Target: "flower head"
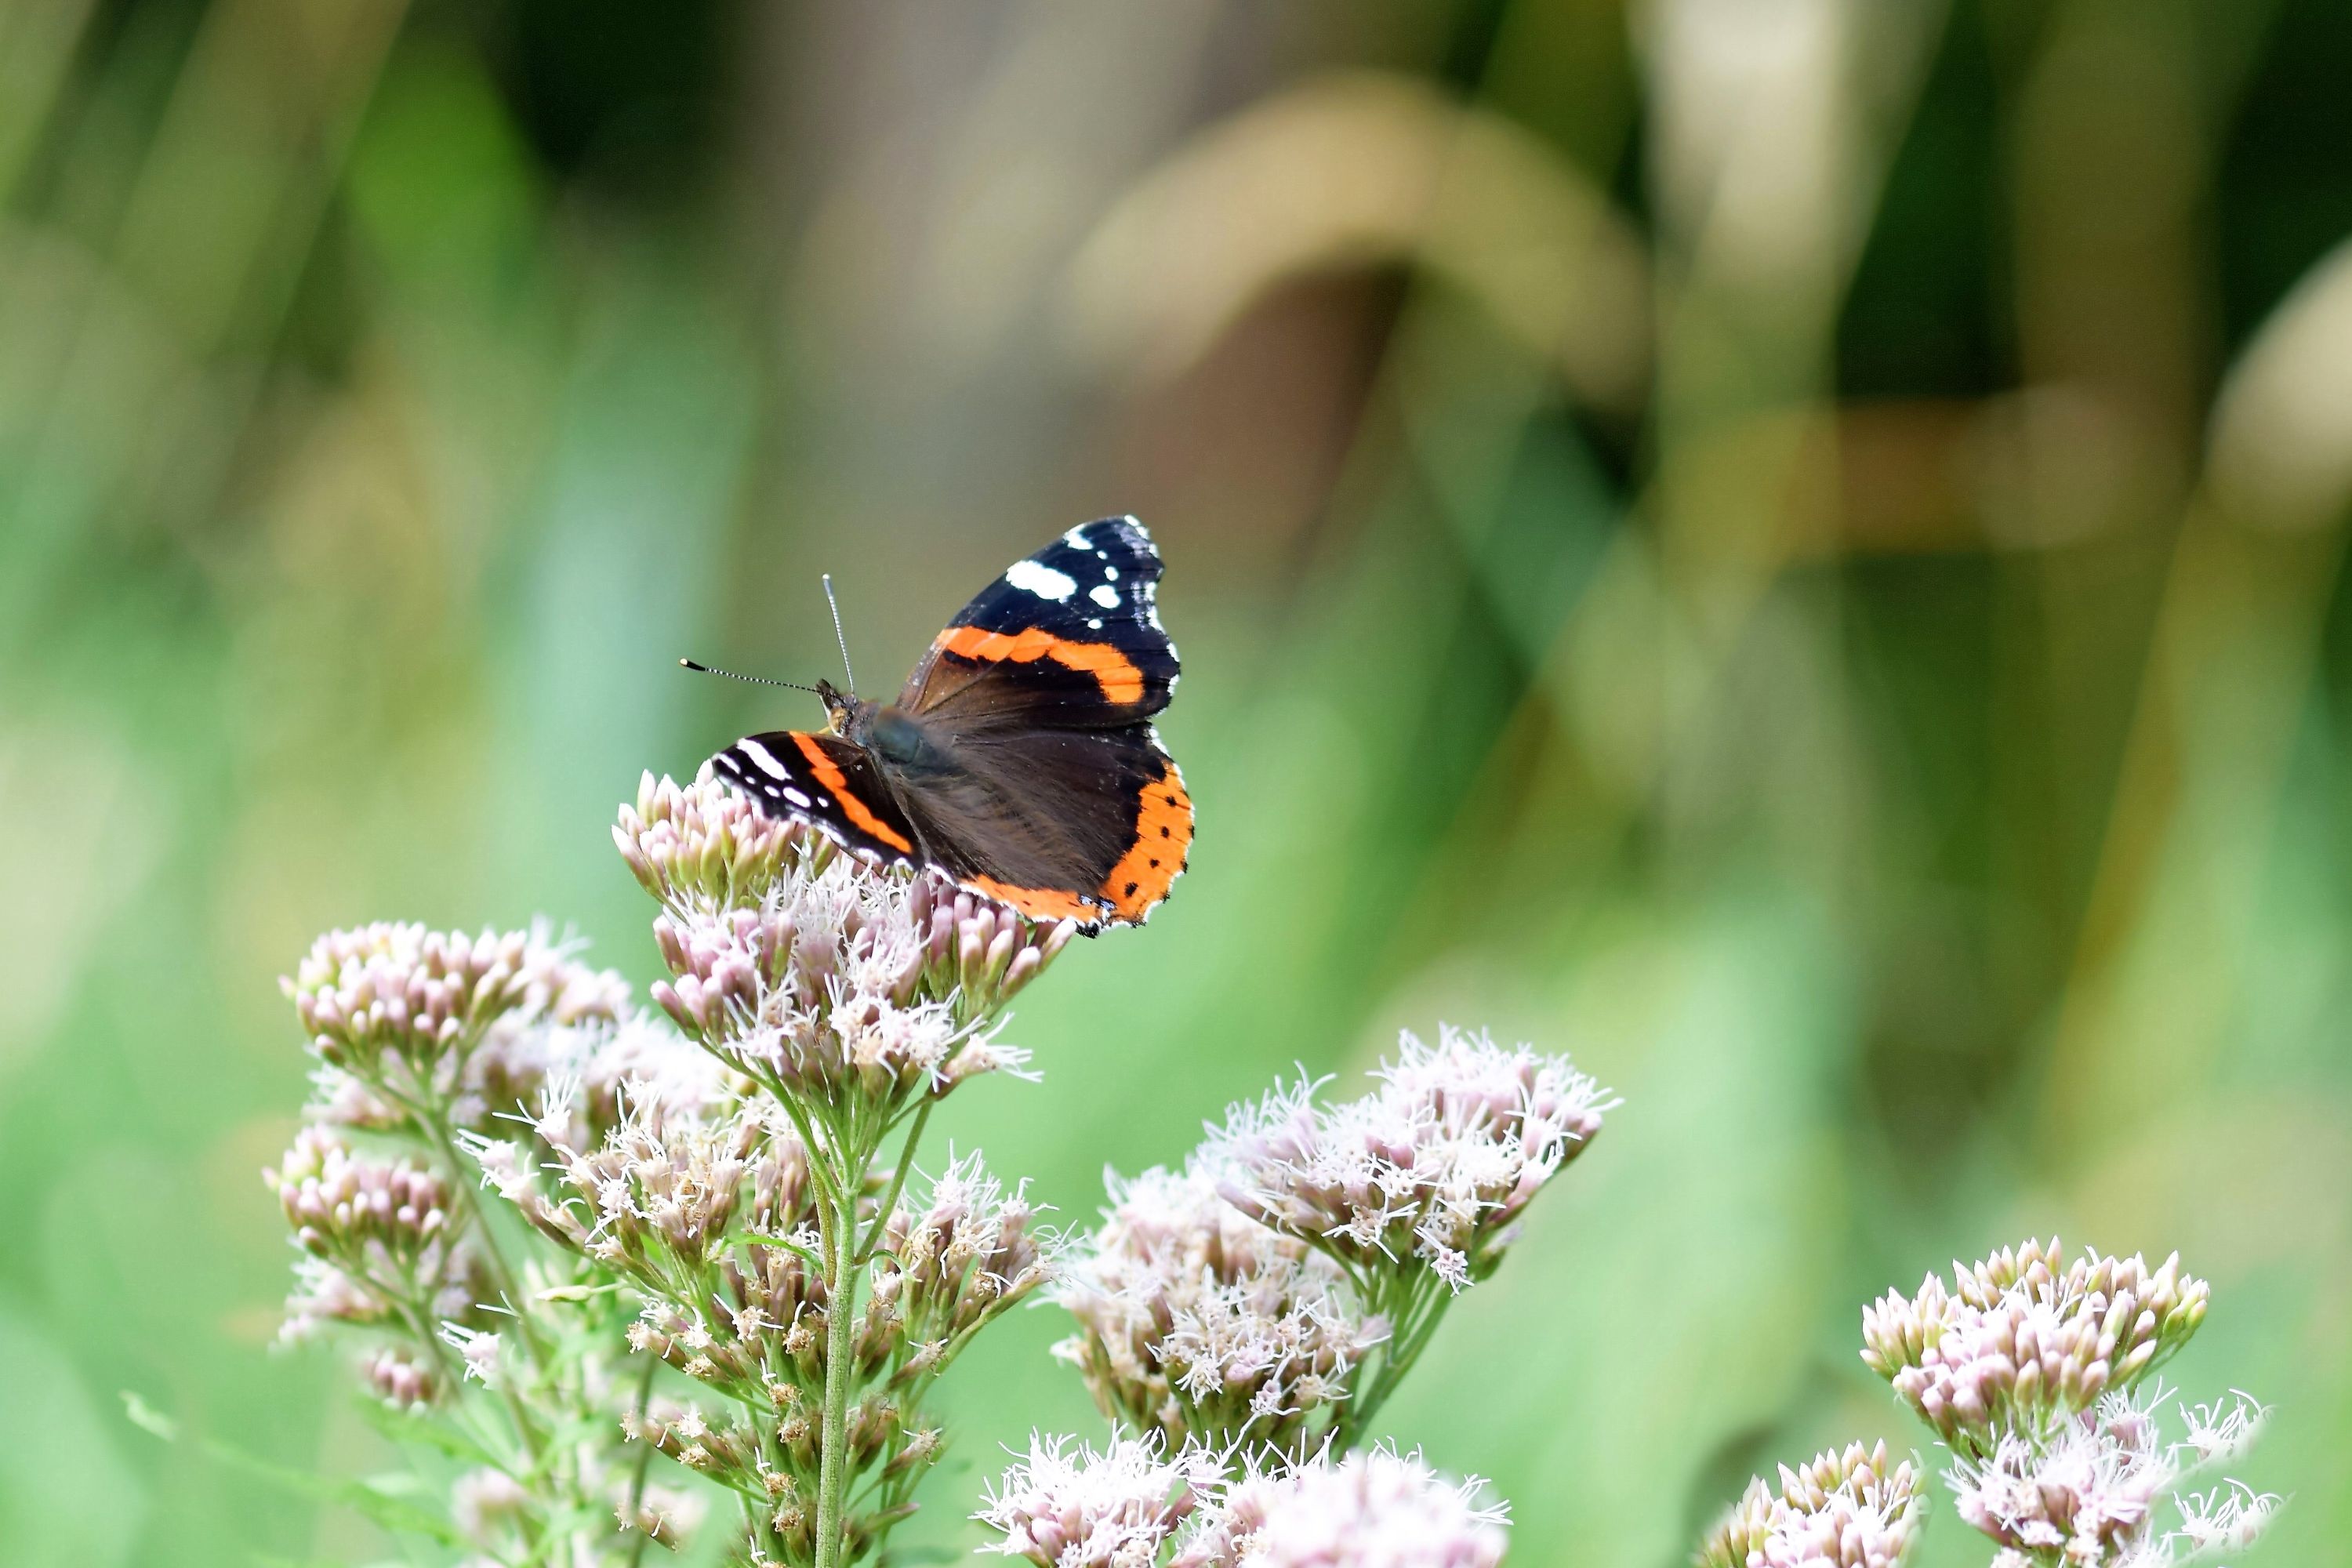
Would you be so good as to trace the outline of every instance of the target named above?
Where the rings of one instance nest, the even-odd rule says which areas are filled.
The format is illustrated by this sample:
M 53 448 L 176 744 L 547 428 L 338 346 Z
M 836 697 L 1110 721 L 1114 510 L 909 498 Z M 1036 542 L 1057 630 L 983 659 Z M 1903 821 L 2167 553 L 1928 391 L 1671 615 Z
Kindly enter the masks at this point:
M 376 1396 L 397 1410 L 419 1410 L 430 1405 L 441 1395 L 440 1381 L 433 1369 L 412 1352 L 399 1347 L 383 1347 L 363 1357 L 359 1367 L 362 1384 Z
M 1507 1508 L 1478 1503 L 1484 1482 L 1475 1478 L 1456 1483 L 1435 1473 L 1416 1452 L 1402 1455 L 1384 1447 L 1332 1458 L 1326 1455 L 1286 1471 L 1251 1474 L 1230 1489 L 1216 1512 L 1180 1550 L 1171 1568 L 1494 1568 L 1505 1556 Z
M 483 1139 L 468 1142 L 488 1182 L 516 1204 L 534 1226 L 558 1241 L 653 1279 L 667 1279 L 668 1260 L 693 1270 L 718 1256 L 740 1208 L 753 1194 L 755 1172 L 793 1189 L 786 1203 L 795 1205 L 806 1174 L 803 1152 L 791 1130 L 776 1128 L 748 1105 L 702 1114 L 662 1098 L 619 1090 L 619 1120 L 593 1147 L 574 1147 L 565 1120 L 570 1094 L 553 1094 L 533 1128 L 554 1155 L 551 1165 L 567 1191 L 559 1201 L 543 1197 L 516 1147 Z
M 876 1312 L 869 1313 L 869 1331 L 877 1332 L 884 1314 L 904 1327 L 894 1331 L 919 1342 L 948 1342 L 1034 1292 L 1052 1278 L 1055 1267 L 1051 1237 L 1040 1233 L 1024 1186 L 1009 1192 L 984 1169 L 977 1152 L 958 1161 L 950 1148 L 948 1165 L 921 1193 L 897 1206 L 886 1222 L 875 1288 Z
M 1587 1146 L 1615 1100 L 1562 1058 L 1496 1047 L 1489 1037 L 1444 1027 L 1433 1048 L 1406 1033 L 1397 1058 L 1375 1071 L 1381 1087 L 1368 1096 L 1333 1107 L 1317 1101 L 1310 1083 L 1277 1090 L 1255 1106 L 1236 1107 L 1210 1145 L 1213 1157 L 1233 1168 L 1224 1188 L 1227 1198 L 1262 1223 L 1312 1242 L 1345 1263 L 1377 1268 L 1417 1258 L 1454 1290 L 1486 1276 L 1498 1263 L 1528 1204 L 1548 1181 Z
M 2154 1425 L 2126 1394 L 2103 1395 L 2093 1415 L 2069 1420 L 2045 1439 L 2012 1433 L 2000 1436 L 1988 1459 L 1957 1461 L 1948 1476 L 1960 1516 L 1996 1542 L 2026 1553 L 2058 1553 L 2071 1565 L 2120 1563 L 2148 1534 L 2158 1503 L 2177 1477 L 2167 1454 L 2157 1441 Z
M 341 1127 L 317 1122 L 302 1128 L 280 1163 L 262 1174 L 277 1196 L 303 1253 L 281 1334 L 289 1341 L 306 1339 L 327 1321 L 373 1325 L 391 1317 L 394 1301 L 424 1300 L 439 1316 L 462 1317 L 471 1313 L 482 1291 L 478 1258 L 453 1216 L 449 1191 L 439 1175 L 410 1156 L 386 1157 L 354 1149 Z
M 1758 1479 L 1702 1547 L 1696 1558 L 1699 1568 L 1890 1568 L 1902 1560 L 1916 1538 L 1926 1508 L 1914 1465 L 1906 1461 L 1891 1466 L 1884 1443 L 1866 1450 L 1860 1444 L 1823 1452 L 1800 1468 L 1780 1468 L 1779 1492 Z
M 501 1388 L 503 1340 L 499 1332 L 484 1331 L 454 1322 L 444 1322 L 439 1330 L 442 1340 L 458 1352 L 466 1379 L 479 1381 L 490 1388 Z
M 624 805 L 614 830 L 615 844 L 639 882 L 667 909 L 682 915 L 759 904 L 780 875 L 795 828 L 763 815 L 737 793 L 712 784 L 707 773 L 685 788 L 668 779 L 643 773 L 634 807 Z M 816 857 L 832 852 L 811 844 L 805 852 Z
M 994 1042 L 990 1021 L 1064 946 L 1073 927 L 1038 925 L 933 873 L 870 867 L 798 823 L 754 828 L 743 805 L 706 772 L 692 785 L 648 784 L 639 803 L 668 812 L 659 831 L 624 809 L 623 850 L 646 860 L 647 884 L 665 903 L 655 934 L 674 979 L 655 987 L 654 997 L 688 1034 L 730 1066 L 784 1091 L 831 1100 L 847 1093 L 896 1103 L 920 1093 L 940 1094 L 974 1074 L 1020 1068 L 1026 1054 Z M 691 868 L 723 864 L 730 868 L 698 880 Z M 760 847 L 754 871 L 740 858 Z
M 1033 1434 L 1029 1451 L 987 1489 L 974 1519 L 1003 1537 L 981 1550 L 1029 1561 L 1044 1568 L 1153 1568 L 1162 1549 L 1216 1489 L 1220 1470 L 1212 1454 L 1191 1446 L 1169 1456 L 1156 1436 L 1117 1436 L 1100 1452 L 1065 1437 Z
M 277 1194 L 298 1242 L 315 1257 L 364 1260 L 373 1251 L 413 1262 L 449 1229 L 448 1193 L 438 1176 L 411 1158 L 382 1159 L 356 1152 L 337 1128 L 316 1124 L 302 1128 L 279 1165 L 264 1172 L 264 1182 Z
M 625 986 L 617 977 L 572 962 L 568 946 L 552 942 L 544 931 L 466 933 L 431 931 L 420 924 L 379 923 L 322 935 L 281 987 L 292 1001 L 320 1059 L 374 1084 L 396 1063 L 415 1081 L 448 1089 L 465 1059 L 499 1021 L 545 1017 L 566 1023 L 612 1014 L 625 1003 Z
M 1893 1291 L 1864 1312 L 1864 1361 L 1965 1458 L 1990 1458 L 2003 1432 L 2044 1430 L 2090 1410 L 2106 1391 L 2128 1389 L 2190 1338 L 2204 1318 L 2210 1295 L 2206 1282 L 2182 1273 L 2176 1255 L 2152 1270 L 2138 1255 L 2122 1260 L 2087 1251 L 2070 1267 L 2055 1237 L 2044 1247 L 2030 1242 L 1965 1269 L 1956 1265 L 1951 1290 L 1930 1275 L 1911 1300 Z
M 1336 1264 L 1308 1245 L 1254 1221 L 1220 1194 L 1218 1175 L 1198 1160 L 1180 1173 L 1156 1168 L 1132 1179 L 1108 1176 L 1110 1200 L 1102 1226 L 1087 1240 L 1055 1295 L 1077 1321 L 1080 1332 L 1055 1351 L 1080 1367 L 1106 1415 L 1181 1441 L 1189 1435 L 1223 1449 L 1245 1437 L 1296 1454 L 1310 1436 L 1310 1422 L 1346 1394 L 1349 1375 L 1365 1349 L 1386 1335 L 1386 1322 L 1365 1314 Z

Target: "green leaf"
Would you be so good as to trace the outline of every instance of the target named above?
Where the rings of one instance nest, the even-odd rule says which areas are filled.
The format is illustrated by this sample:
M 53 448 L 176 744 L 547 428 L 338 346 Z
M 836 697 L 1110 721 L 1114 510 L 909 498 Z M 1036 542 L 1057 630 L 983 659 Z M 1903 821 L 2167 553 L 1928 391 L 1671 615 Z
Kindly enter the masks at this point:
M 466 1544 L 447 1522 L 404 1500 L 362 1482 L 332 1480 L 281 1465 L 215 1438 L 204 1436 L 195 1440 L 197 1448 L 216 1462 L 267 1479 L 292 1492 L 347 1507 L 387 1530 L 420 1535 L 456 1549 Z M 135 1394 L 124 1391 L 126 1413 L 135 1424 L 168 1441 L 178 1441 L 181 1424 L 157 1411 Z
M 734 1239 L 740 1244 L 776 1247 L 793 1254 L 822 1273 L 826 1266 L 824 1258 L 806 1247 L 788 1237 L 755 1232 L 743 1234 Z
M 136 1426 L 166 1442 L 176 1442 L 180 1435 L 177 1423 L 155 1409 L 135 1392 L 128 1389 L 120 1391 L 128 1418 Z
M 395 1409 L 374 1398 L 362 1394 L 353 1401 L 362 1418 L 381 1435 L 394 1442 L 424 1447 L 474 1464 L 496 1464 L 495 1458 L 473 1438 L 436 1416 Z

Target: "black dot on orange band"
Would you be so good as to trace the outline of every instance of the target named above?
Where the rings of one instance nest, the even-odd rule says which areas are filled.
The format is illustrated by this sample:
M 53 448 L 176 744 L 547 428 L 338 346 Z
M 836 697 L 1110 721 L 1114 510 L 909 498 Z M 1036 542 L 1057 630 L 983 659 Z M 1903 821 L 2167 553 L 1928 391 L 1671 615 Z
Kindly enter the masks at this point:
M 1139 884 L 1131 881 L 1125 885 L 1124 891 L 1124 896 L 1132 896 L 1137 890 Z

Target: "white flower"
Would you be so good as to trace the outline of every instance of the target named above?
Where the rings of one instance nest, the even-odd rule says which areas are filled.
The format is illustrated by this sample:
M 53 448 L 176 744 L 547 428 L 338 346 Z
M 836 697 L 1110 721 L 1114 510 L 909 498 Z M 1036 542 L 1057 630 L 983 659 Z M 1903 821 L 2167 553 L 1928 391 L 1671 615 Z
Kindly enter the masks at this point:
M 722 1060 L 782 1089 L 829 1098 L 847 1089 L 896 1104 L 919 1092 L 940 1093 L 976 1073 L 1019 1068 L 1024 1054 L 991 1039 L 992 1019 L 1066 944 L 1073 925 L 1041 926 L 931 873 L 872 868 L 802 825 L 770 823 L 706 772 L 688 787 L 646 778 L 635 808 L 624 807 L 615 837 L 638 878 L 664 904 L 655 932 L 672 975 L 653 994 L 681 1027 Z
M 482 1381 L 486 1387 L 500 1387 L 502 1339 L 498 1332 L 475 1330 L 455 1322 L 444 1321 L 440 1330 L 441 1338 L 460 1352 L 467 1379 Z
M 1223 1447 L 1244 1437 L 1294 1449 L 1317 1409 L 1344 1396 L 1349 1373 L 1366 1349 L 1385 1335 L 1386 1324 L 1363 1313 L 1337 1265 L 1302 1242 L 1261 1226 L 1223 1199 L 1212 1171 L 1196 1162 L 1179 1173 L 1156 1168 L 1130 1180 L 1106 1174 L 1111 1203 L 1055 1295 L 1080 1323 L 1081 1333 L 1056 1352 L 1083 1369 L 1107 1415 L 1164 1432 L 1172 1440 L 1192 1435 Z
M 1891 1465 L 1884 1444 L 1866 1449 L 1857 1443 L 1842 1451 L 1825 1450 L 1801 1468 L 1780 1468 L 1779 1491 L 1758 1479 L 1701 1548 L 1698 1568 L 1890 1568 L 1903 1558 L 1917 1537 L 1925 1510 L 1914 1465 L 1906 1462 Z M 2023 1557 L 2008 1568 L 2028 1568 Z
M 502 1470 L 480 1467 L 459 1477 L 450 1489 L 451 1518 L 460 1534 L 476 1546 L 488 1547 L 496 1544 L 501 1525 L 520 1516 L 529 1506 L 529 1493 L 514 1478 Z
M 1003 1537 L 980 1550 L 1011 1557 L 1024 1557 L 1044 1568 L 1151 1568 L 1162 1548 L 1216 1487 L 1219 1472 L 1213 1456 L 1192 1446 L 1168 1456 L 1156 1436 L 1116 1436 L 1102 1452 L 1064 1437 L 1033 1434 L 1028 1453 L 983 1492 L 982 1507 L 971 1517 Z
M 2233 1481 L 2200 1496 L 2177 1490 L 2184 1476 L 2214 1461 L 2242 1455 L 2259 1424 L 2263 1408 L 2242 1394 L 2226 1414 L 2220 1403 L 2187 1409 L 2188 1440 L 2168 1446 L 2160 1441 L 2158 1415 L 2175 1398 L 2158 1384 L 2138 1394 L 2116 1392 L 2101 1397 L 2093 1411 L 2050 1427 L 2004 1431 L 1988 1459 L 1956 1461 L 1948 1475 L 1963 1518 L 2006 1548 L 2032 1554 L 2059 1553 L 2069 1568 L 2158 1568 L 2247 1546 L 2264 1530 L 2279 1500 Z M 2159 1529 L 2159 1504 L 2170 1493 L 2183 1522 L 2168 1534 Z
M 2182 1521 L 2173 1538 L 2187 1549 L 2184 1561 L 2217 1552 L 2243 1551 L 2252 1545 L 2268 1526 L 2284 1500 L 2274 1494 L 2259 1493 L 2235 1481 L 2204 1494 L 2182 1494 L 2174 1499 Z
M 2233 1389 L 2229 1405 L 2219 1400 L 2195 1406 L 2182 1405 L 2186 1429 L 2184 1442 L 2194 1457 L 2189 1469 L 2239 1462 L 2248 1454 L 2266 1423 L 2268 1409 L 2250 1395 Z
M 1369 1096 L 1333 1107 L 1317 1102 L 1311 1081 L 1276 1089 L 1257 1105 L 1236 1107 L 1208 1145 L 1211 1157 L 1234 1172 L 1224 1188 L 1226 1197 L 1268 1226 L 1316 1243 L 1347 1263 L 1377 1268 L 1417 1258 L 1454 1291 L 1485 1276 L 1500 1259 L 1527 1205 L 1551 1176 L 1586 1147 L 1617 1101 L 1562 1058 L 1543 1056 L 1524 1046 L 1506 1051 L 1484 1034 L 1469 1035 L 1446 1026 L 1433 1047 L 1405 1033 L 1397 1058 L 1374 1072 L 1382 1086 Z
M 1402 1455 L 1384 1447 L 1333 1459 L 1327 1455 L 1284 1473 L 1253 1473 L 1231 1488 L 1214 1514 L 1179 1552 L 1171 1568 L 1493 1568 L 1505 1556 L 1507 1508 L 1477 1502 L 1485 1483 L 1475 1478 L 1455 1483 L 1431 1470 L 1417 1451 Z
M 2070 1267 L 2055 1237 L 2046 1247 L 2032 1242 L 1967 1268 L 1956 1265 L 1949 1290 L 1930 1275 L 1912 1300 L 1893 1291 L 1864 1312 L 1864 1358 L 1958 1453 L 1988 1458 L 2002 1431 L 2045 1427 L 2059 1417 L 2087 1412 L 2107 1391 L 2130 1389 L 2189 1339 L 2202 1320 L 2210 1294 L 2205 1282 L 2182 1273 L 2176 1257 L 2152 1270 L 2139 1256 L 2118 1260 L 2088 1250 Z

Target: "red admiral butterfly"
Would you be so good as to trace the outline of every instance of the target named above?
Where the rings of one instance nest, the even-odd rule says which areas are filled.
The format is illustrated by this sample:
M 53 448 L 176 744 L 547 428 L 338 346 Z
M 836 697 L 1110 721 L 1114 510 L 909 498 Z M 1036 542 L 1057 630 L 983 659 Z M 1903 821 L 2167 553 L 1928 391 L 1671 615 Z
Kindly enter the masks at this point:
M 1014 565 L 971 601 L 928 648 L 893 706 L 865 700 L 819 682 L 828 729 L 751 735 L 716 755 L 711 765 L 771 816 L 803 820 L 871 859 L 936 867 L 962 885 L 1034 918 L 1075 920 L 1089 934 L 1108 923 L 1143 923 L 1183 868 L 1193 831 L 1192 807 L 1176 764 L 1161 748 L 1150 720 L 1168 704 L 1181 670 L 1176 651 L 1159 622 L 1154 599 L 1162 564 L 1149 534 L 1132 517 L 1089 521 Z

